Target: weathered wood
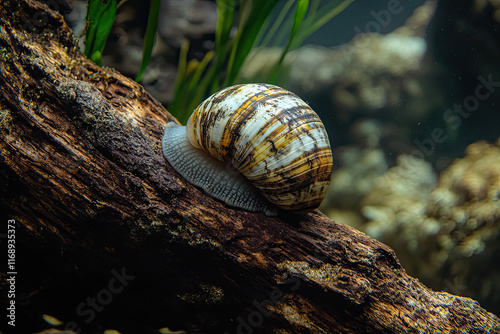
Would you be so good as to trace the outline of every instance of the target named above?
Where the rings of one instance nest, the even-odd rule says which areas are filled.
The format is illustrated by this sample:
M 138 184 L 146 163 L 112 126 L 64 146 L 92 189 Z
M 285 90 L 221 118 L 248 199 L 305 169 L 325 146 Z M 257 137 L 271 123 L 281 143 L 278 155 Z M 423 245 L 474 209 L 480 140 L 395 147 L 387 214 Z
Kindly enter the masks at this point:
M 3 184 L 1 202 L 3 219 L 17 219 L 18 275 L 18 315 L 28 317 L 24 325 L 30 330 L 41 330 L 39 315 L 48 313 L 65 321 L 68 328 L 94 332 L 111 327 L 127 332 L 150 332 L 164 326 L 174 329 L 210 333 L 431 333 L 483 333 L 500 331 L 500 320 L 470 299 L 431 290 L 406 274 L 393 251 L 387 246 L 346 225 L 333 222 L 317 211 L 304 216 L 283 214 L 275 218 L 228 208 L 187 183 L 166 163 L 161 153 L 160 141 L 164 124 L 174 118 L 139 85 L 111 69 L 97 67 L 79 52 L 72 34 L 60 15 L 38 1 L 15 1 L 0 2 L 1 109 L 0 176 Z M 112 286 L 121 274 L 121 287 Z M 91 306 L 92 297 L 97 297 L 98 307 Z

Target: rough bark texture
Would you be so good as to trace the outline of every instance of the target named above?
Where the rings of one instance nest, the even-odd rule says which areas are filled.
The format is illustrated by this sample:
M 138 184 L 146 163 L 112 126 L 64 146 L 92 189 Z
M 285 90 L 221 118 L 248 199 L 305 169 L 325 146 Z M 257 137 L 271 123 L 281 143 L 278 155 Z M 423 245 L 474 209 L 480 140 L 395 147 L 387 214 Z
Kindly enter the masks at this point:
M 303 216 L 285 214 L 272 218 L 229 208 L 190 185 L 171 169 L 162 156 L 160 142 L 163 125 L 173 117 L 138 84 L 110 69 L 97 67 L 79 52 L 72 34 L 60 15 L 38 1 L 1 1 L 0 41 L 1 65 L 0 177 L 2 184 L 1 209 L 6 218 L 17 220 L 18 284 L 18 317 L 28 317 L 23 324 L 30 330 L 41 330 L 40 314 L 49 314 L 65 321 L 67 327 L 93 333 L 111 327 L 126 333 L 138 332 L 145 333 L 167 326 L 171 329 L 210 333 L 416 333 L 490 333 L 500 331 L 499 318 L 483 309 L 473 300 L 429 289 L 407 274 L 389 247 L 348 226 L 332 221 L 317 211 Z M 122 275 L 121 286 L 112 278 Z M 97 298 L 97 308 L 92 303 L 92 298 Z

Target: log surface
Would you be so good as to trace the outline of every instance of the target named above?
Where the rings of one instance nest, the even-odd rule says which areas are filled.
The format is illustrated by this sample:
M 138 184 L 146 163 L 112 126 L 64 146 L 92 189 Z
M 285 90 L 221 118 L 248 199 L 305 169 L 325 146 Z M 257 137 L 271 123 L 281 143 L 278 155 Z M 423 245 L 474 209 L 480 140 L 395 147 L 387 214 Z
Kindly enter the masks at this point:
M 500 331 L 500 320 L 471 299 L 431 290 L 406 273 L 389 247 L 348 226 L 330 220 L 318 211 L 303 216 L 282 213 L 276 218 L 229 208 L 187 183 L 164 161 L 160 145 L 164 124 L 175 119 L 138 84 L 111 69 L 98 67 L 81 54 L 72 33 L 59 13 L 39 2 L 22 0 L 0 2 L 0 82 L 2 89 L 0 100 L 0 178 L 2 182 L 1 210 L 4 220 L 17 220 L 17 245 L 21 277 L 18 287 L 19 316 L 27 317 L 26 328 L 39 331 L 39 314 L 52 314 L 65 321 L 68 329 L 92 332 L 111 327 L 126 333 L 151 331 L 163 327 L 190 332 L 215 333 L 491 333 Z M 111 278 L 121 276 L 122 290 L 110 285 Z M 103 290 L 112 291 L 112 300 L 105 300 Z M 96 296 L 100 305 L 92 306 L 89 297 Z

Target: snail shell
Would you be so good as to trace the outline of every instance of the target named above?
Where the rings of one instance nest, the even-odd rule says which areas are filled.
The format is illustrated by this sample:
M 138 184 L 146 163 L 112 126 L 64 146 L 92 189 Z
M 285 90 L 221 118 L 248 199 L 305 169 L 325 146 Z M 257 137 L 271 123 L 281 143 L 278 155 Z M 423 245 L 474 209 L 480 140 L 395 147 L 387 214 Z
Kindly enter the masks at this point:
M 172 122 L 167 124 L 162 143 L 164 156 L 174 169 L 191 183 L 200 187 L 214 197 L 230 205 L 250 211 L 259 211 L 269 215 L 276 215 L 276 210 L 269 202 L 282 209 L 300 213 L 310 212 L 318 207 L 326 194 L 330 181 L 333 165 L 333 158 L 326 130 L 318 116 L 306 103 L 294 94 L 277 86 L 265 84 L 247 84 L 232 86 L 212 95 L 195 110 L 189 119 L 186 128 Z

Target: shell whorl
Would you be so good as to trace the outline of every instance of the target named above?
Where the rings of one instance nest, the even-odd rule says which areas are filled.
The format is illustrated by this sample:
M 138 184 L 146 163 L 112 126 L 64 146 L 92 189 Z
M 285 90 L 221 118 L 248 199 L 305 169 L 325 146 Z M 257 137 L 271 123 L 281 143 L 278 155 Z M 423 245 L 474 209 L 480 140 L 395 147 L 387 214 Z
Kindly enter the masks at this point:
M 231 164 L 253 184 L 267 200 L 283 209 L 298 212 L 307 212 L 317 208 L 322 201 L 329 186 L 333 165 L 333 159 L 327 133 L 318 115 L 302 100 L 292 93 L 279 87 L 266 84 L 248 84 L 229 87 L 213 95 L 203 102 L 192 114 L 187 125 L 187 136 L 192 145 L 201 149 L 220 161 Z

